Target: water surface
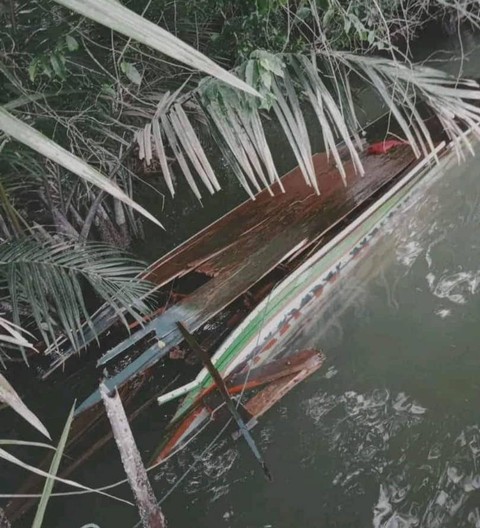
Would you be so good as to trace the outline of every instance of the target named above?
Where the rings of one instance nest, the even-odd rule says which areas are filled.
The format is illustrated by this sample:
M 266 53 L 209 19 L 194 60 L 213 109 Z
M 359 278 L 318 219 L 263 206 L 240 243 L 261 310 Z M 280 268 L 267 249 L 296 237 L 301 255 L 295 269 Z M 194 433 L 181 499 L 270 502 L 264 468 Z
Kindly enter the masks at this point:
M 255 434 L 274 474 L 274 483 L 266 483 L 247 450 L 224 436 L 204 453 L 164 506 L 178 527 L 193 523 L 202 526 L 294 528 L 300 526 L 447 527 L 480 526 L 480 414 L 478 406 L 480 378 L 479 326 L 480 304 L 480 167 L 474 158 L 463 166 L 453 165 L 428 186 L 421 188 L 349 275 L 337 281 L 336 290 L 314 308 L 309 322 L 298 331 L 289 344 L 293 348 L 317 347 L 329 357 L 327 366 L 283 400 L 255 429 Z M 192 463 L 209 442 L 205 435 L 197 445 L 155 474 L 160 497 Z

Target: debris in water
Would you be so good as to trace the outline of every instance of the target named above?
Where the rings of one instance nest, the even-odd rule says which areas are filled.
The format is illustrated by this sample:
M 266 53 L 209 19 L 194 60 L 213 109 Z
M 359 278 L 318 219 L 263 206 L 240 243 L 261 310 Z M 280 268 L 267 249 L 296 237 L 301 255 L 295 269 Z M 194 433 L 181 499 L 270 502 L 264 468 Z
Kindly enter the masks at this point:
M 121 401 L 117 389 L 112 396 L 103 382 L 100 387 L 100 391 L 113 432 L 121 457 L 124 468 L 137 504 L 142 523 L 145 528 L 163 528 L 165 525 L 165 521 L 162 511 L 158 505 L 141 458 L 134 439 Z

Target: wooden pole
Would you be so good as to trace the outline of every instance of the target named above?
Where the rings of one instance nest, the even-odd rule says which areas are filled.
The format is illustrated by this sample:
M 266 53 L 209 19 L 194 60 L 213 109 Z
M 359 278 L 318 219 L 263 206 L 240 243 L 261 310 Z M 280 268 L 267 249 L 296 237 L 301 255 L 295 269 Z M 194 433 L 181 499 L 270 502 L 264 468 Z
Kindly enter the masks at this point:
M 177 322 L 177 326 L 185 340 L 191 348 L 200 358 L 214 380 L 221 394 L 230 413 L 237 424 L 241 433 L 254 456 L 260 465 L 267 480 L 272 481 L 272 476 L 245 423 L 239 413 L 237 408 L 228 391 L 222 377 L 211 361 L 210 357 L 206 351 L 201 347 L 192 334 L 191 335 L 181 322 Z
M 145 528 L 165 528 L 166 524 L 165 519 L 156 499 L 131 430 L 128 421 L 127 417 L 117 390 L 113 394 L 109 394 L 109 390 L 103 382 L 100 386 L 100 391 L 120 454 L 125 471 L 137 505 L 142 523 Z

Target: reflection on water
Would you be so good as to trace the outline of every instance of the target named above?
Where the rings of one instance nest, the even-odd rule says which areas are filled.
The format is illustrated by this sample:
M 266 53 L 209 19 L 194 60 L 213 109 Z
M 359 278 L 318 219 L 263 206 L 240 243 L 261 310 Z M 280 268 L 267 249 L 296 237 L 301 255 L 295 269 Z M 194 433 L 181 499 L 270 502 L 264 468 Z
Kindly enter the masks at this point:
M 455 164 L 424 186 L 406 205 L 348 277 L 338 280 L 336 290 L 311 309 L 309 321 L 283 344 L 290 348 L 318 347 L 326 353 L 329 365 L 293 392 L 253 430 L 274 474 L 274 484 L 265 483 L 242 443 L 235 444 L 226 436 L 200 457 L 194 455 L 209 443 L 204 437 L 196 446 L 162 468 L 157 475 L 157 485 L 164 490 L 176 482 L 177 477 L 190 468 L 188 483 L 180 485 L 173 500 L 165 502 L 166 509 L 186 501 L 189 507 L 180 512 L 175 507 L 171 513 L 180 525 L 194 521 L 201 526 L 256 527 L 372 526 L 376 528 L 439 527 L 480 527 L 480 435 L 479 388 L 480 244 L 478 236 L 480 221 L 480 170 L 474 160 L 462 167 Z

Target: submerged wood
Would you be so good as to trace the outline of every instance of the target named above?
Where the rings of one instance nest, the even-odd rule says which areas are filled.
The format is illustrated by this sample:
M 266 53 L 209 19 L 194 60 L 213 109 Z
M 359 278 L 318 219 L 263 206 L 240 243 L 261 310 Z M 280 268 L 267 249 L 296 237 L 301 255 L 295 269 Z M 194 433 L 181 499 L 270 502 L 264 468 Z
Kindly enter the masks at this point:
M 243 405 L 238 400 L 236 404 L 249 419 L 245 426 L 249 432 L 257 423 L 257 419 L 301 382 L 318 370 L 323 364 L 326 356 L 314 349 L 308 349 L 289 354 L 285 357 L 271 362 L 260 368 L 243 371 L 237 374 L 232 374 L 224 381 L 229 394 L 239 394 L 240 398 L 261 386 L 267 385 Z M 214 415 L 216 423 L 226 418 L 223 409 L 221 396 L 215 385 L 210 392 L 202 397 L 183 420 L 174 424 L 170 427 L 164 440 L 153 459 L 153 463 L 158 463 L 169 455 L 182 444 L 189 439 L 210 415 Z M 238 439 L 243 433 L 237 430 L 232 435 L 234 439 Z
M 316 352 L 316 354 L 305 362 L 300 371 L 272 382 L 265 388 L 259 392 L 249 400 L 246 403 L 244 407 L 252 416 L 256 420 L 266 412 L 296 386 L 316 371 L 324 364 L 325 356 L 320 352 Z
M 277 379 L 288 377 L 296 374 L 303 369 L 305 364 L 309 361 L 323 354 L 313 349 L 308 349 L 296 352 L 280 359 L 273 360 L 257 368 L 245 369 L 238 373 L 236 372 L 227 377 L 226 382 L 227 387 L 230 394 L 235 394 L 246 390 L 250 390 L 258 387 L 279 380 Z
M 316 154 L 313 159 L 322 194 L 317 196 L 306 186 L 298 168 L 282 177 L 287 193 L 271 197 L 264 192 L 257 195 L 257 200 L 244 203 L 161 259 L 149 269 L 150 277 L 169 289 L 173 279 L 196 273 L 215 275 L 175 306 L 169 308 L 120 345 L 119 349 L 125 350 L 139 342 L 141 334 L 150 338 L 147 349 L 110 379 L 107 386 L 111 388 L 118 385 L 122 400 L 129 412 L 129 416 L 138 416 L 148 405 L 139 404 L 143 384 L 149 379 L 154 365 L 183 340 L 175 324 L 179 320 L 185 320 L 191 330 L 201 330 L 208 343 L 207 348 L 213 350 L 219 345 L 224 336 L 244 319 L 248 312 L 266 298 L 277 282 L 295 269 L 314 251 L 355 218 L 413 163 L 414 158 L 409 148 L 404 146 L 391 153 L 378 156 L 363 156 L 366 175 L 362 178 L 355 176 L 353 166 L 346 162 L 348 187 L 343 187 L 337 169 L 331 165 L 325 154 Z M 75 417 L 66 451 L 73 461 L 61 474 L 68 475 L 109 440 L 111 435 L 98 392 L 86 400 L 82 412 Z M 14 499 L 8 504 L 7 515 L 14 522 L 36 502 L 31 499 Z M 33 475 L 17 493 L 38 493 L 42 481 Z M 99 332 L 110 327 L 116 319 L 104 309 L 100 322 Z M 41 462 L 40 467 L 48 468 L 51 459 L 47 457 Z M 217 328 L 213 332 L 203 327 L 207 321 Z
M 221 395 L 223 400 L 226 405 L 229 412 L 239 428 L 239 432 L 244 438 L 255 458 L 260 465 L 267 480 L 272 481 L 271 474 L 254 440 L 244 422 L 239 412 L 228 391 L 224 381 L 219 373 L 212 363 L 209 354 L 202 348 L 191 334 L 187 330 L 182 323 L 178 322 L 177 325 L 187 343 L 198 355 L 214 380 L 217 388 Z
M 299 318 L 304 318 L 313 305 L 314 299 L 323 296 L 323 292 L 334 282 L 338 275 L 353 267 L 360 251 L 367 247 L 394 211 L 398 209 L 416 186 L 427 175 L 436 155 L 445 155 L 445 141 L 436 147 L 434 152 L 419 162 L 386 193 L 360 216 L 332 240 L 304 262 L 298 269 L 273 290 L 272 295 L 263 301 L 228 338 L 215 353 L 212 360 L 224 376 L 238 369 L 249 368 L 253 365 L 266 364 L 282 351 L 280 344 L 292 327 L 297 326 Z M 193 410 L 213 386 L 214 381 L 207 369 L 202 369 L 193 382 L 188 383 L 188 393 L 180 405 L 173 419 L 178 421 Z M 282 387 L 276 387 L 281 397 Z M 166 394 L 161 400 L 169 399 Z M 186 430 L 182 424 L 180 430 Z
M 157 502 L 146 471 L 136 444 L 123 406 L 117 391 L 111 394 L 102 382 L 100 389 L 102 397 L 112 429 L 115 440 L 120 453 L 124 469 L 136 501 L 141 520 L 144 528 L 165 528 L 165 523 L 164 516 Z

